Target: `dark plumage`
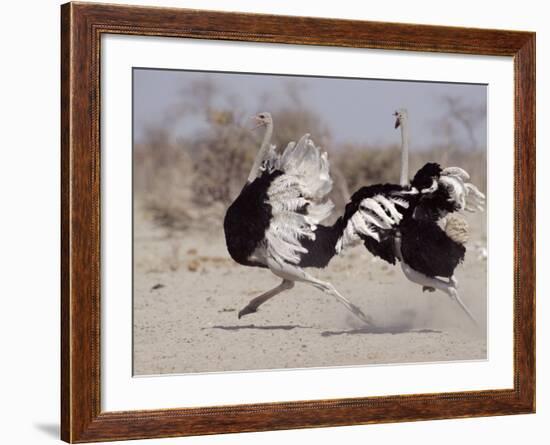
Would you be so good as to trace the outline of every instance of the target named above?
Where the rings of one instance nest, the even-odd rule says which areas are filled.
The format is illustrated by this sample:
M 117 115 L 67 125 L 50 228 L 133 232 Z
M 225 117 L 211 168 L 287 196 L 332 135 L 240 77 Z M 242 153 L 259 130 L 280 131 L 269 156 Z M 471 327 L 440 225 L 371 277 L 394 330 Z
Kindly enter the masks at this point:
M 446 188 L 442 187 L 438 187 L 434 192 L 428 194 L 417 196 L 417 199 L 413 201 L 414 218 L 418 220 L 429 220 L 436 221 L 447 213 L 451 213 L 458 210 L 458 204 L 452 200 Z M 440 177 L 442 170 L 438 163 L 427 163 L 418 171 L 411 182 L 411 186 L 420 191 L 430 187 L 435 179 L 436 180 Z
M 435 163 L 426 163 L 423 167 L 419 169 L 413 178 L 411 182 L 411 187 L 415 187 L 416 189 L 421 190 L 430 187 L 432 183 L 433 178 L 438 178 L 441 174 L 442 170 L 439 164 Z
M 318 225 L 315 234 L 315 240 L 304 238 L 301 239 L 301 245 L 307 249 L 307 253 L 302 253 L 299 265 L 305 268 L 311 267 L 318 268 L 325 268 L 336 254 L 335 246 L 342 233 L 344 227 L 342 218 L 339 218 L 333 226 Z
M 452 277 L 457 266 L 463 261 L 465 253 L 465 247 L 461 244 L 454 241 L 444 232 L 436 222 L 428 221 L 416 220 L 409 218 L 400 224 L 400 230 L 402 239 L 401 250 L 404 261 L 415 270 L 424 274 L 430 277 Z
M 265 267 L 267 266 L 249 260 L 250 256 L 264 238 L 272 216 L 271 206 L 268 202 L 267 192 L 270 185 L 275 178 L 283 174 L 280 170 L 271 173 L 265 172 L 251 183 L 246 184 L 237 198 L 229 207 L 224 218 L 224 230 L 228 252 L 237 263 L 248 266 Z
M 386 236 L 378 242 L 372 238 L 368 237 L 364 237 L 364 244 L 368 251 L 374 255 L 393 265 L 396 265 L 397 258 L 395 254 L 394 243 L 394 238 L 391 236 Z
M 402 255 L 406 263 L 414 269 L 428 276 L 452 277 L 457 266 L 463 261 L 465 253 L 465 246 L 451 239 L 437 223 L 439 219 L 447 214 L 458 210 L 458 205 L 450 197 L 448 190 L 443 187 L 438 187 L 435 191 L 426 195 L 418 195 L 410 201 L 411 206 L 400 225 L 399 229 L 402 236 Z M 416 173 L 410 185 L 420 191 L 431 186 L 434 180 L 438 180 L 442 172 L 440 165 L 436 163 L 427 163 Z

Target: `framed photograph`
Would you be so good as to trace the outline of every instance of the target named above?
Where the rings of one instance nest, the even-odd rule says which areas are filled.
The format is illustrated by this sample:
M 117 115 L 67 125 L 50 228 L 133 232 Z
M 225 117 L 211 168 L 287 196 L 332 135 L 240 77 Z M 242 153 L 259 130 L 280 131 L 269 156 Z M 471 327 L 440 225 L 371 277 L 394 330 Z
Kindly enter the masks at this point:
M 61 439 L 71 443 L 528 413 L 535 412 L 535 33 L 523 32 L 67 2 L 61 9 L 62 312 Z

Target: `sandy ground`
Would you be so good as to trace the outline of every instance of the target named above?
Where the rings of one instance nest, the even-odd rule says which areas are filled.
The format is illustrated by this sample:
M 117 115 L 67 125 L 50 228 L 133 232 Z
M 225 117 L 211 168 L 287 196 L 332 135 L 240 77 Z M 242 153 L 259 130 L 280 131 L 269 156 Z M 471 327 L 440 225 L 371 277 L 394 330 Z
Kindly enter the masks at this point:
M 134 371 L 135 375 L 357 365 L 485 359 L 487 354 L 486 335 L 486 261 L 480 258 L 475 242 L 484 243 L 484 215 L 469 218 L 472 234 L 465 261 L 457 273 L 460 295 L 479 321 L 480 327 L 474 327 L 457 305 L 441 292 L 427 293 L 405 279 L 399 266 L 390 266 L 373 258 L 361 245 L 334 259 L 326 270 L 309 269 L 315 276 L 333 283 L 336 288 L 376 321 L 376 328 L 365 328 L 333 298 L 305 284 L 297 284 L 295 288 L 270 300 L 257 313 L 238 319 L 237 313 L 252 298 L 277 285 L 280 280 L 267 270 L 241 266 L 233 262 L 227 253 L 221 229 L 213 233 L 196 230 L 170 233 L 154 225 L 147 213 L 137 208 L 134 235 Z

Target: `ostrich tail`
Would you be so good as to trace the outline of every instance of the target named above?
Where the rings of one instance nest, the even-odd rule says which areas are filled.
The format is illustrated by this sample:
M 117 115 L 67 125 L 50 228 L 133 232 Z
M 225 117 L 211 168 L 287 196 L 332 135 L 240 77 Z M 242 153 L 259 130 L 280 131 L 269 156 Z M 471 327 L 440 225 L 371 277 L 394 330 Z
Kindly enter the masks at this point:
M 458 243 L 464 245 L 468 241 L 469 237 L 469 226 L 466 220 L 462 217 L 458 215 L 454 214 L 449 214 L 441 221 L 443 229 L 449 238 Z

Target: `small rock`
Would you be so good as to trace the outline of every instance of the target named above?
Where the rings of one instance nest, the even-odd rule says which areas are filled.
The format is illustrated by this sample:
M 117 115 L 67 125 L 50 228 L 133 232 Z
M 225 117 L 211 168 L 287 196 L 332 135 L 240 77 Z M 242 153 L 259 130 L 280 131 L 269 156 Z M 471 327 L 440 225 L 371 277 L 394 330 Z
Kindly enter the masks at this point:
M 200 263 L 198 260 L 194 259 L 195 260 L 191 260 L 187 265 L 188 270 L 192 272 L 196 272 L 199 268 L 200 267 Z

